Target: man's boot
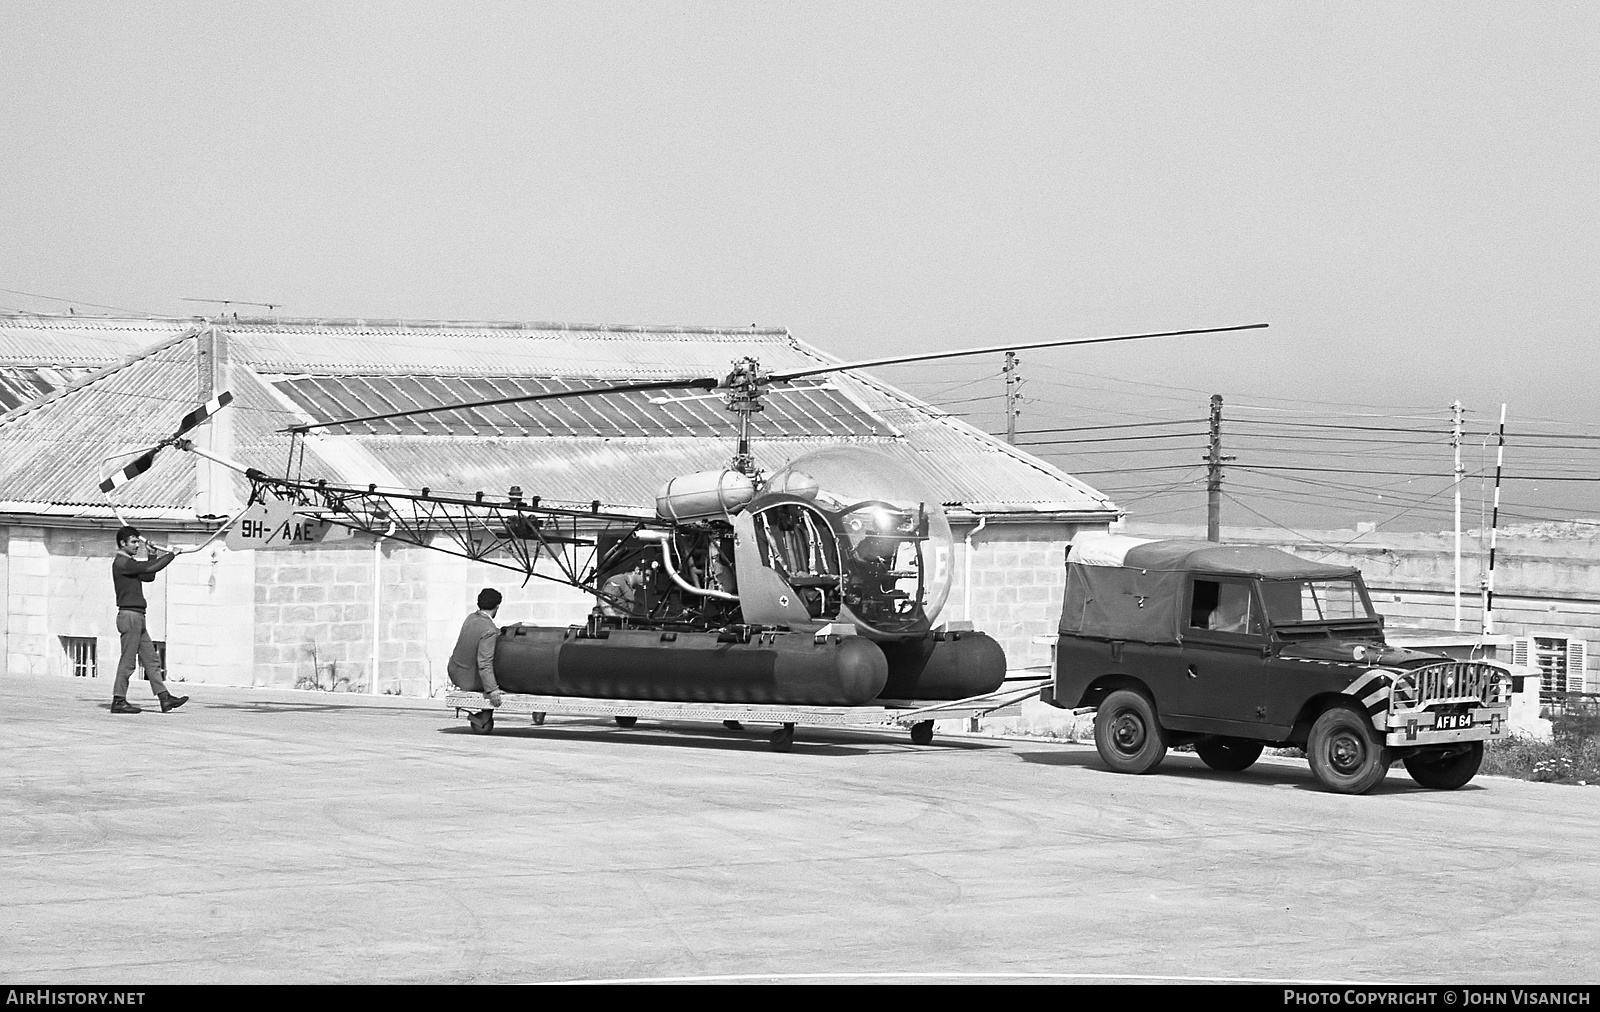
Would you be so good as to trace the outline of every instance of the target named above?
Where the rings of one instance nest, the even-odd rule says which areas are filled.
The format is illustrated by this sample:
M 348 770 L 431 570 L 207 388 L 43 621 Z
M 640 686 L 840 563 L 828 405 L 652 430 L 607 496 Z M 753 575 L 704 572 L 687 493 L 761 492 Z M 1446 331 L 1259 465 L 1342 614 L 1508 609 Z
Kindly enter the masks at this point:
M 110 712 L 117 714 L 134 714 L 142 712 L 142 708 L 132 704 L 128 703 L 124 697 L 114 697 L 111 705 Z
M 164 692 L 159 695 L 161 711 L 164 713 L 168 712 L 181 706 L 188 701 L 189 696 L 174 696 L 169 692 Z

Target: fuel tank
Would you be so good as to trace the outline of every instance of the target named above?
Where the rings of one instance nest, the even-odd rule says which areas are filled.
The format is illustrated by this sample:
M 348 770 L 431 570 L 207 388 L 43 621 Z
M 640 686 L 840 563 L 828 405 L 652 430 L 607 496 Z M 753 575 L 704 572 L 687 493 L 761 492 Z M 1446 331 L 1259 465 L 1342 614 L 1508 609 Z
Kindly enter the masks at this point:
M 495 672 L 500 688 L 510 692 L 632 700 L 829 706 L 867 704 L 880 694 L 888 678 L 888 663 L 879 645 L 860 637 L 777 632 L 753 634 L 745 643 L 714 633 L 611 630 L 602 639 L 581 635 L 583 627 L 555 628 L 518 624 L 504 627 L 495 645 Z
M 682 521 L 723 515 L 750 502 L 755 494 L 754 484 L 751 478 L 737 471 L 725 470 L 696 472 L 671 479 L 656 493 L 656 513 L 661 519 Z
M 991 637 L 978 631 L 933 631 L 921 638 L 878 642 L 888 662 L 888 677 L 879 697 L 886 699 L 940 700 L 965 698 L 996 691 L 1005 680 L 1006 658 L 1003 648 Z

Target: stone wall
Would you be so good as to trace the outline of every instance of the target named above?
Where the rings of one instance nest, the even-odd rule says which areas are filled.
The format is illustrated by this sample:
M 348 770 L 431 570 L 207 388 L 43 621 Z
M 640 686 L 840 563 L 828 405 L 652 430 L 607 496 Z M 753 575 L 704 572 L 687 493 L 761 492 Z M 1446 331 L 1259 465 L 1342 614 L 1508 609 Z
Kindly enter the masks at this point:
M 50 597 L 49 560 L 44 529 L 31 527 L 11 527 L 8 532 L 6 547 L 8 559 L 6 597 L 8 616 L 6 672 L 23 674 L 62 673 L 63 665 L 60 648 L 51 650 L 48 605 Z
M 372 540 L 355 540 L 311 548 L 238 553 L 253 555 L 253 664 L 249 684 L 279 687 L 314 687 L 364 690 L 370 685 L 373 624 Z
M 523 588 L 521 575 L 487 563 L 470 561 L 420 547 L 385 542 L 375 553 L 373 539 L 359 536 L 347 542 L 304 549 L 239 553 L 254 556 L 254 684 L 372 692 L 373 663 L 376 656 L 376 690 L 388 694 L 436 695 L 449 683 L 444 669 L 464 617 L 476 608 L 477 591 L 490 585 L 501 591 L 505 599 L 497 619 L 503 624 L 519 621 L 561 625 L 583 622 L 593 600 L 573 588 L 536 579 Z M 553 574 L 553 566 L 543 560 L 535 571 Z
M 1047 640 L 1058 628 L 1065 577 L 1065 550 L 1077 527 L 1058 523 L 989 523 L 973 537 L 970 559 L 965 539 L 972 530 L 969 526 L 955 529 L 957 564 L 952 590 L 941 619 L 971 621 L 975 627 L 994 637 L 1005 649 L 1009 669 L 1049 665 L 1051 653 Z M 971 610 L 966 608 L 966 582 L 971 567 Z
M 120 651 L 115 600 L 110 571 L 115 549 L 111 530 L 0 526 L 0 589 L 4 606 L 0 619 L 0 672 L 70 675 L 73 671 L 62 639 L 69 637 L 95 640 L 98 678 L 113 679 Z M 222 569 L 223 558 L 184 555 L 143 586 L 148 605 L 147 626 L 152 639 L 166 642 L 170 679 L 238 682 L 238 670 L 248 670 L 248 651 L 241 651 L 240 621 L 249 615 L 237 606 L 249 585 L 250 571 L 228 572 Z M 161 543 L 195 543 L 194 536 L 173 536 L 152 530 L 146 533 Z M 180 627 L 169 629 L 169 606 L 174 599 L 182 602 Z
M 232 685 L 251 684 L 256 628 L 253 608 L 256 552 L 230 552 L 218 542 L 179 557 L 148 589 L 161 584 L 164 604 L 162 626 L 167 641 L 168 679 Z
M 8 669 L 10 617 L 10 556 L 9 551 L 10 529 L 0 525 L 0 675 Z

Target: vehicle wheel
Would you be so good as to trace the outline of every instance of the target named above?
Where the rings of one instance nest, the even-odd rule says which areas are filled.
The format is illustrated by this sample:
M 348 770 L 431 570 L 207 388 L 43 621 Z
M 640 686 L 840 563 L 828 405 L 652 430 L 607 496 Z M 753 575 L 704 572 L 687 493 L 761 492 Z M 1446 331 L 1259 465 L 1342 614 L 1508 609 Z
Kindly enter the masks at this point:
M 914 723 L 910 729 L 910 738 L 913 743 L 919 745 L 928 745 L 932 743 L 934 736 L 934 721 L 926 720 Z
M 1348 794 L 1363 794 L 1375 788 L 1385 777 L 1388 766 L 1383 757 L 1383 747 L 1375 738 L 1371 723 L 1365 714 L 1344 706 L 1335 706 L 1319 716 L 1311 730 L 1306 749 L 1309 764 L 1318 781 L 1330 791 Z
M 637 717 L 633 716 L 615 715 L 614 720 L 617 725 L 625 728 L 634 726 L 637 721 Z
M 479 713 L 468 713 L 469 725 L 474 732 L 480 734 L 492 734 L 494 727 L 494 714 L 492 710 L 486 710 Z
M 769 740 L 772 750 L 779 752 L 787 752 L 791 750 L 794 738 L 794 724 L 786 724 L 773 732 Z
M 1167 750 L 1167 733 L 1158 723 L 1152 702 L 1142 694 L 1127 690 L 1118 690 L 1109 694 L 1099 707 L 1095 722 L 1095 739 L 1097 750 L 1102 759 L 1113 771 L 1132 774 L 1143 774 L 1155 769 L 1164 758 Z
M 1263 750 L 1262 743 L 1245 739 L 1226 737 L 1202 739 L 1193 746 L 1196 753 L 1210 769 L 1225 772 L 1237 772 L 1245 770 L 1256 762 Z
M 1484 751 L 1484 743 L 1478 740 L 1466 751 L 1442 758 L 1434 758 L 1426 754 L 1420 754 L 1404 760 L 1405 768 L 1414 781 L 1426 788 L 1444 790 L 1454 790 L 1468 783 L 1480 769 Z
M 537 726 L 545 723 L 546 714 L 543 712 L 536 711 L 531 714 L 533 724 Z

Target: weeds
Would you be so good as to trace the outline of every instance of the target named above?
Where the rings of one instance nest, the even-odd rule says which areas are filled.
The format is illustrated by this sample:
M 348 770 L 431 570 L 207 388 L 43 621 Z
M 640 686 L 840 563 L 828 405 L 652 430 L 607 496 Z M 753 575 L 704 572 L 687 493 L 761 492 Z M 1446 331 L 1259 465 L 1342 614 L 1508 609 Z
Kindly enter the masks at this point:
M 1577 710 L 1547 714 L 1553 725 L 1552 741 L 1538 741 L 1526 738 L 1515 738 L 1486 744 L 1482 773 L 1543 782 L 1584 785 L 1600 783 L 1600 723 L 1593 712 Z
M 319 661 L 317 643 L 313 641 L 308 644 L 307 651 L 311 659 L 311 674 L 297 677 L 294 689 L 331 692 L 343 692 L 360 691 L 361 686 L 353 683 L 351 677 L 339 674 L 339 663 L 336 659 L 324 663 Z

